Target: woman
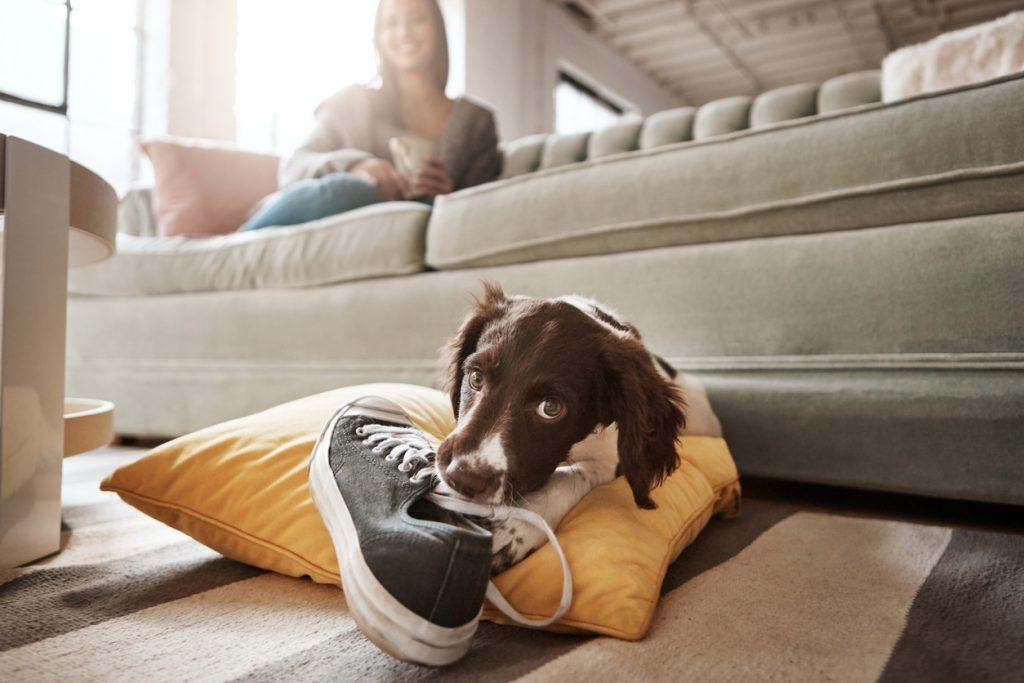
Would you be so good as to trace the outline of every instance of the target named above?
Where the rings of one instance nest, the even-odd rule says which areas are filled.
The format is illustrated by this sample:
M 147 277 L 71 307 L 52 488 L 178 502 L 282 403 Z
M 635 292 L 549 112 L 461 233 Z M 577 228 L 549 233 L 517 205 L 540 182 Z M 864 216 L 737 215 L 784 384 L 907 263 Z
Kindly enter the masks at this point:
M 448 51 L 443 17 L 436 0 L 381 0 L 375 19 L 374 40 L 381 88 L 352 85 L 333 95 L 317 107 L 315 128 L 302 146 L 282 164 L 279 179 L 283 191 L 260 207 L 240 229 L 245 230 L 296 224 L 380 202 L 413 198 L 431 201 L 438 195 L 493 180 L 500 174 L 502 161 L 492 112 L 464 98 L 452 100 L 444 95 L 448 77 Z M 429 158 L 412 178 L 403 177 L 396 168 L 388 145 L 391 138 L 411 136 L 436 141 L 438 156 Z

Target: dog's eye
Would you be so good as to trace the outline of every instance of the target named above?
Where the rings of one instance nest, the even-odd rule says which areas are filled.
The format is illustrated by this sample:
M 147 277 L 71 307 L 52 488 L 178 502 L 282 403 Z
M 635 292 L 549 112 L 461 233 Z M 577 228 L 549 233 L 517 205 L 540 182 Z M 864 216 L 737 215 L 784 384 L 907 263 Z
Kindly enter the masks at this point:
M 468 378 L 469 386 L 475 391 L 482 389 L 484 380 L 483 374 L 480 371 L 476 370 L 469 373 Z
M 561 401 L 555 398 L 548 398 L 537 405 L 537 414 L 542 418 L 546 420 L 554 420 L 560 418 L 565 412 L 565 406 Z

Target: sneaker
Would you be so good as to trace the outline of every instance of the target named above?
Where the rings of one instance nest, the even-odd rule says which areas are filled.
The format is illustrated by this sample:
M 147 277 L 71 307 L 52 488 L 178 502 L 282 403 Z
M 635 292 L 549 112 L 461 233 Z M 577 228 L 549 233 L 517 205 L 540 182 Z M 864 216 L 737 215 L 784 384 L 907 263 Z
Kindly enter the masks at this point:
M 310 491 L 336 549 L 343 588 L 349 609 L 364 634 L 381 649 L 402 660 L 438 666 L 453 663 L 465 654 L 476 630 L 490 576 L 491 533 L 466 520 L 460 526 L 446 521 L 449 515 L 425 498 L 433 486 L 433 450 L 399 406 L 385 399 L 366 397 L 344 407 L 329 421 L 313 451 L 309 469 Z
M 329 421 L 314 448 L 309 467 L 310 491 L 336 549 L 343 588 L 350 611 L 364 634 L 381 649 L 402 660 L 438 666 L 454 663 L 465 654 L 476 631 L 485 596 L 514 622 L 531 627 L 543 627 L 555 622 L 567 611 L 572 599 L 572 583 L 568 564 L 553 532 L 540 515 L 516 507 L 483 505 L 431 492 L 437 482 L 433 465 L 435 454 L 425 436 L 396 403 L 379 397 L 364 397 L 344 406 Z M 549 618 L 531 619 L 517 612 L 490 581 L 492 535 L 473 519 L 490 522 L 512 517 L 543 528 L 560 558 L 563 571 L 563 592 L 560 607 Z

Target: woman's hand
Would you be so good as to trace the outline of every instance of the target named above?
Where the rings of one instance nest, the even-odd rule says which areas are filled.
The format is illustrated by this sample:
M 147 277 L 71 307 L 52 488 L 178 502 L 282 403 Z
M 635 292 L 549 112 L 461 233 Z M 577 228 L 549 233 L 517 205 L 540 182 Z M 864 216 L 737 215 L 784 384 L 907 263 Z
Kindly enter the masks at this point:
M 350 173 L 376 185 L 389 201 L 408 198 L 412 196 L 407 182 L 391 163 L 385 160 L 377 158 L 370 158 L 358 162 L 349 168 Z
M 412 196 L 419 197 L 434 197 L 452 192 L 454 188 L 453 182 L 447 173 L 442 161 L 436 157 L 431 157 L 424 162 L 413 183 Z

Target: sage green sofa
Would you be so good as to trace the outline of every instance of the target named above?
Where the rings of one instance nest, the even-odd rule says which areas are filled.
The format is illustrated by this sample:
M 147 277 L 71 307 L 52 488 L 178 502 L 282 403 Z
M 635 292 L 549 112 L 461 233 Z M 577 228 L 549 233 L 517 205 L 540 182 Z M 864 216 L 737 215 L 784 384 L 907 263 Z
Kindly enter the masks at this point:
M 117 258 L 70 274 L 68 394 L 109 399 L 117 404 L 116 428 L 126 435 L 174 435 L 340 385 L 380 381 L 437 385 L 439 348 L 454 331 L 482 280 L 498 281 L 510 292 L 541 296 L 578 293 L 606 302 L 638 325 L 652 349 L 705 382 L 741 472 L 750 475 L 1013 505 L 1024 505 L 1024 77 L 1017 76 L 891 103 L 879 103 L 877 71 L 662 113 L 585 135 L 529 137 L 507 144 L 503 179 L 438 199 L 435 208 L 396 202 L 302 225 L 195 241 L 144 236 L 151 219 L 143 190 L 123 200 L 123 230 Z

